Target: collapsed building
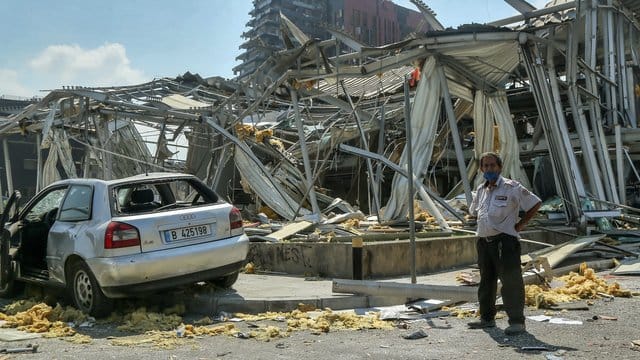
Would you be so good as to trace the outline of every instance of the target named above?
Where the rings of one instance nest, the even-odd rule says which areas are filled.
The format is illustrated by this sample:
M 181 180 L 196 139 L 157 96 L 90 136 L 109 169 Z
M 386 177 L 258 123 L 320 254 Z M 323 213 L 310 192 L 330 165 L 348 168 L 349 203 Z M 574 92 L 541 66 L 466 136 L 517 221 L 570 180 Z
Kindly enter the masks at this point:
M 236 81 L 188 73 L 132 86 L 92 88 L 70 86 L 52 91 L 36 103 L 0 119 L 4 173 L 2 194 L 18 189 L 29 195 L 60 178 L 79 177 L 117 178 L 146 172 L 178 171 L 196 174 L 225 198 L 242 207 L 246 218 L 256 221 L 266 217 L 288 221 L 303 219 L 323 230 L 316 239 L 328 233 L 362 234 L 344 227 L 328 229 L 319 226 L 355 219 L 382 226 L 405 223 L 421 214 L 423 227 L 446 233 L 465 222 L 463 209 L 451 203 L 469 203 L 478 177 L 478 156 L 485 151 L 498 151 L 504 159 L 503 175 L 518 180 L 554 204 L 548 214 L 583 232 L 611 220 L 636 221 L 640 176 L 636 168 L 640 156 L 638 122 L 640 79 L 638 52 L 640 2 L 619 0 L 555 1 L 538 10 L 524 1 L 507 1 L 522 14 L 486 24 L 463 25 L 455 29 L 444 29 L 430 9 L 420 1 L 413 1 L 432 30 L 386 46 L 369 47 L 345 33 L 335 32 L 332 40 L 311 39 L 282 14 L 283 35 L 290 47 L 271 56 L 250 75 Z M 177 160 L 171 146 L 184 149 L 187 159 Z M 17 175 L 29 156 L 29 178 Z

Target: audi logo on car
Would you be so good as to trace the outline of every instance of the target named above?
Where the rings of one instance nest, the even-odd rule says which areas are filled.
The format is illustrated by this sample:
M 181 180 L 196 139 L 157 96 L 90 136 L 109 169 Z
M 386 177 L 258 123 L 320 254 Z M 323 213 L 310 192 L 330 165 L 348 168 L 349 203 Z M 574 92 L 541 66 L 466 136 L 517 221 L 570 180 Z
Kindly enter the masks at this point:
M 196 215 L 194 214 L 187 214 L 185 215 L 180 215 L 180 219 L 185 221 L 188 220 L 195 219 L 196 217 Z

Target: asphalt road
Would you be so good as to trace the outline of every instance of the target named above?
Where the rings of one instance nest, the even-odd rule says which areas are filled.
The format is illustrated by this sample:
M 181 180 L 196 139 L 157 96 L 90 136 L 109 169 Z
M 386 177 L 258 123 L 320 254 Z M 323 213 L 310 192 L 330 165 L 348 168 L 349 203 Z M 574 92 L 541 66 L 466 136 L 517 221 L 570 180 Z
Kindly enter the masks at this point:
M 14 342 L 3 342 L 0 348 L 12 348 L 24 346 L 28 343 L 39 344 L 38 354 L 0 355 L 0 359 L 8 358 L 25 359 L 228 359 L 409 359 L 546 359 L 640 359 L 640 345 L 632 345 L 633 340 L 640 342 L 640 297 L 595 300 L 588 310 L 556 312 L 550 316 L 582 321 L 581 325 L 556 324 L 527 320 L 527 334 L 510 337 L 504 335 L 503 329 L 507 326 L 506 319 L 499 319 L 497 328 L 486 330 L 468 330 L 465 324 L 470 320 L 450 317 L 435 318 L 408 323 L 404 322 L 391 330 L 339 330 L 317 335 L 308 330 L 293 332 L 290 336 L 273 338 L 268 341 L 252 338 L 246 339 L 224 335 L 172 339 L 168 349 L 143 340 L 151 335 L 125 333 L 116 329 L 117 323 L 97 324 L 90 328 L 81 328 L 78 332 L 92 337 L 89 344 L 75 344 L 59 339 L 37 339 Z M 253 330 L 252 325 L 263 329 L 269 326 L 284 329 L 286 323 L 272 320 L 233 323 L 245 334 Z M 632 291 L 640 292 L 640 277 L 621 276 L 607 279 L 617 281 Z M 407 340 L 402 337 L 422 329 L 427 336 L 419 339 Z M 137 339 L 138 345 L 116 346 L 117 340 Z M 528 308 L 525 315 L 541 315 L 546 311 Z M 184 320 L 191 321 L 201 316 L 188 316 Z

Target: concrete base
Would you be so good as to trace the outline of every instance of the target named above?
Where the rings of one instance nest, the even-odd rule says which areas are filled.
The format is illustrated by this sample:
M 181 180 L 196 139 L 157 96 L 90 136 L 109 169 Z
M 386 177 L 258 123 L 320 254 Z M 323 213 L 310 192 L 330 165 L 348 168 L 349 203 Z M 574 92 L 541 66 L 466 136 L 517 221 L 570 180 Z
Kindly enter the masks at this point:
M 294 275 L 352 279 L 353 275 L 353 253 L 350 239 L 339 239 L 334 238 L 331 243 L 321 242 L 304 242 L 250 243 L 248 261 L 252 262 L 257 270 Z M 427 274 L 476 263 L 476 237 L 469 235 L 445 235 L 441 237 L 416 238 L 416 274 Z M 411 275 L 411 242 L 407 239 L 408 233 L 393 234 L 398 240 L 375 241 L 373 236 L 363 236 L 364 244 L 362 254 L 363 279 L 378 279 Z M 521 234 L 523 238 L 554 245 L 570 240 L 571 236 L 551 231 L 526 231 Z M 522 242 L 522 253 L 526 254 L 544 247 L 534 243 Z M 574 228 L 562 228 L 557 230 L 566 233 L 576 233 Z

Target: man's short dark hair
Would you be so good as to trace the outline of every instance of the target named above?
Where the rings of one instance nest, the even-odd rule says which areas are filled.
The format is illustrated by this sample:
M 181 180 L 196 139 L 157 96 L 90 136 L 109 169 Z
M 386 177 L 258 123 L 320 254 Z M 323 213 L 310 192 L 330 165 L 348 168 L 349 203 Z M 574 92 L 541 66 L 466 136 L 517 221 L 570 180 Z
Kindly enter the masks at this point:
M 497 165 L 501 168 L 502 168 L 502 160 L 499 154 L 495 152 L 485 152 L 480 155 L 480 159 L 479 160 L 480 166 L 482 166 L 482 162 L 485 157 L 493 157 L 496 161 Z

